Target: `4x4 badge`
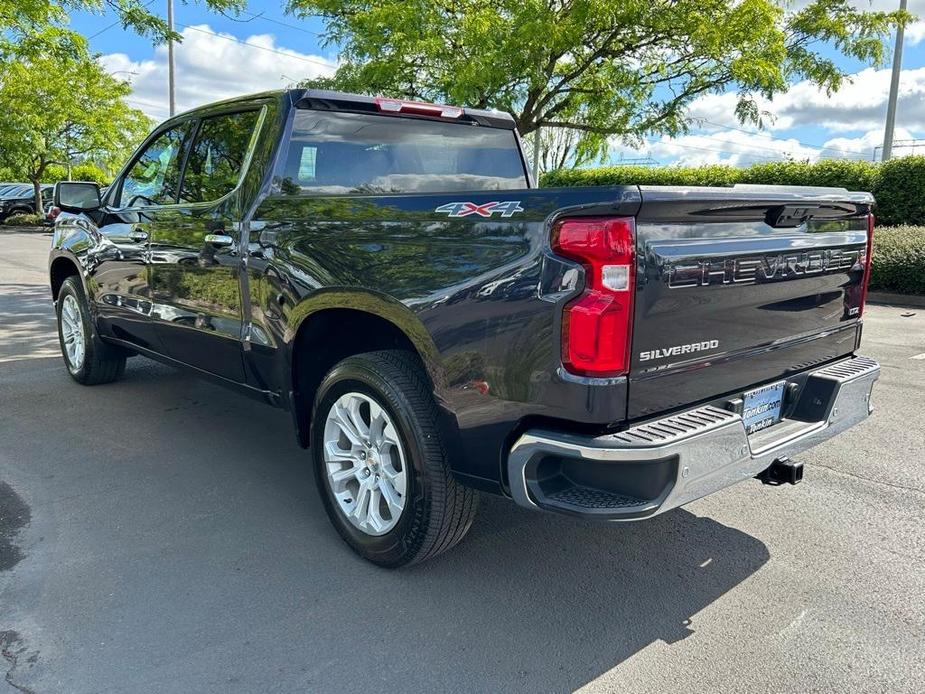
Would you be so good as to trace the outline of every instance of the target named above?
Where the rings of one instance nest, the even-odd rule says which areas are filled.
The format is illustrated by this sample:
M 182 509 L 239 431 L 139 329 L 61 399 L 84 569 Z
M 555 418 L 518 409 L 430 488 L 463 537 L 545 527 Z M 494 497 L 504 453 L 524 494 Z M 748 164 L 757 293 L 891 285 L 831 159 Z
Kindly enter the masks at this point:
M 500 212 L 502 217 L 510 217 L 519 212 L 525 211 L 520 205 L 520 201 L 493 201 L 488 203 L 479 204 L 471 202 L 453 202 L 442 205 L 436 208 L 434 212 L 443 213 L 447 213 L 449 217 L 465 217 L 475 214 L 482 217 L 490 217 L 494 214 Z

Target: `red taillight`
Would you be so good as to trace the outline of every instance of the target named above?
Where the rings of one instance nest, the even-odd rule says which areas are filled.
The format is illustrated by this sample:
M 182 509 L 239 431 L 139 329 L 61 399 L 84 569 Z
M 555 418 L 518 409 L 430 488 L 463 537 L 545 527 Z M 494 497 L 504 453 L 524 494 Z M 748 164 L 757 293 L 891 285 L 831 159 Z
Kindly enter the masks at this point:
M 867 220 L 867 239 L 866 254 L 859 308 L 859 316 L 863 314 L 871 275 L 871 263 L 873 243 L 874 219 L 874 215 L 869 212 Z
M 633 218 L 576 218 L 560 221 L 553 230 L 552 247 L 556 253 L 581 263 L 586 272 L 584 293 L 564 306 L 562 327 L 562 360 L 566 370 L 573 374 L 596 377 L 610 377 L 625 374 L 629 368 L 635 277 L 635 227 Z
M 464 113 L 464 109 L 459 107 L 421 102 L 408 101 L 381 97 L 376 97 L 375 102 L 380 111 L 398 113 L 411 113 L 446 118 L 460 118 Z

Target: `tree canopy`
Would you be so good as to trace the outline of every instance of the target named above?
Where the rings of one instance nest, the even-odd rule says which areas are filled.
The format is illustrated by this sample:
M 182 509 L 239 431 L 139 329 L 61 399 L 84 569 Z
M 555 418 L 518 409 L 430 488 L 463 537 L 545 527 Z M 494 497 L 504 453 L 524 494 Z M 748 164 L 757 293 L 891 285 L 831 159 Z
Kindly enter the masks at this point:
M 157 43 L 169 38 L 180 39 L 179 34 L 169 32 L 165 19 L 150 9 L 152 3 L 139 0 L 0 0 L 0 57 L 48 54 L 65 55 L 78 53 L 86 44 L 85 38 L 67 28 L 68 13 L 75 11 L 97 11 L 101 13 L 107 9 L 113 10 L 122 26 Z M 244 8 L 247 0 L 200 0 L 203 4 L 219 12 L 237 12 Z
M 343 63 L 333 78 L 313 80 L 308 85 L 508 111 L 514 115 L 521 134 L 547 127 L 578 131 L 583 153 L 604 151 L 608 137 L 618 135 L 633 143 L 646 134 L 680 135 L 691 125 L 687 107 L 699 96 L 735 88 L 739 96 L 736 113 L 741 121 L 762 124 L 759 97 L 769 98 L 786 90 L 792 81 L 806 79 L 830 92 L 838 89 L 847 75 L 831 56 L 838 53 L 870 64 L 881 64 L 889 31 L 909 15 L 859 10 L 850 0 L 811 0 L 802 4 L 781 0 L 577 0 L 288 0 L 287 10 L 296 16 L 322 15 L 326 21 L 325 40 L 340 47 Z
M 106 162 L 123 158 L 151 126 L 149 120 L 142 112 L 127 106 L 123 99 L 130 91 L 130 85 L 108 74 L 92 56 L 84 55 L 63 60 L 56 56 L 40 56 L 12 61 L 5 66 L 0 85 L 0 143 L 0 167 L 16 178 L 32 182 L 36 190 L 36 210 L 41 212 L 39 185 L 51 165 L 65 166 L 81 161 Z

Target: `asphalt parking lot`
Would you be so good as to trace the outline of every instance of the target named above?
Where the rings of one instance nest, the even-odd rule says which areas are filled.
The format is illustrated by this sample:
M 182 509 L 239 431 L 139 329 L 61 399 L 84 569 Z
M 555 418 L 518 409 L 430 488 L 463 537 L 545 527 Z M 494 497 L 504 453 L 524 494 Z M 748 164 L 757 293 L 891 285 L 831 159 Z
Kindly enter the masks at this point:
M 863 352 L 882 362 L 873 419 L 805 455 L 806 480 L 796 487 L 770 488 L 752 480 L 647 522 L 607 526 L 531 513 L 501 499 L 485 498 L 473 529 L 459 548 L 427 564 L 393 573 L 375 568 L 354 556 L 330 528 L 316 493 L 306 454 L 295 444 L 288 415 L 142 358 L 130 360 L 124 381 L 88 389 L 71 382 L 60 360 L 45 269 L 49 235 L 0 232 L 0 652 L 6 688 L 12 692 L 77 692 L 520 691 L 776 691 L 921 691 L 925 675 L 925 473 L 925 358 L 925 311 L 878 305 L 867 308 Z

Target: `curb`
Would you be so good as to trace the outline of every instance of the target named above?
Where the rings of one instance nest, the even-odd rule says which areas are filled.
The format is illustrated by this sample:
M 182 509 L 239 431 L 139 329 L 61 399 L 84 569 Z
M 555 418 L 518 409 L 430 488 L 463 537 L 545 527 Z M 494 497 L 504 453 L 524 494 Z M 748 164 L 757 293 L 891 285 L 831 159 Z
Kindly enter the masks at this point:
M 925 308 L 925 296 L 921 295 L 912 295 L 870 291 L 867 296 L 867 303 L 921 308 Z
M 55 229 L 51 226 L 12 226 L 0 225 L 0 233 L 52 233 Z

